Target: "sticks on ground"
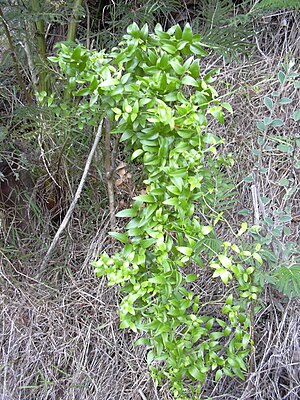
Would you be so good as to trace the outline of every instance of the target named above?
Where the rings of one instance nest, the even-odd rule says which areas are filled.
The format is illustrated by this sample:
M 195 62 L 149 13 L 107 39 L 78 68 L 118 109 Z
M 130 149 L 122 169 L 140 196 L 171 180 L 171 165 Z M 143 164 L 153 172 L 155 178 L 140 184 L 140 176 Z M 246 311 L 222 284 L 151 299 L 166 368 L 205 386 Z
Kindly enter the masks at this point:
M 100 139 L 102 135 L 102 129 L 103 121 L 101 121 L 96 134 L 94 142 L 86 162 L 86 164 L 78 187 L 73 200 L 59 228 L 55 235 L 53 240 L 40 266 L 39 275 L 45 270 L 50 259 L 51 255 L 57 244 L 60 236 L 66 227 L 69 221 L 73 211 L 80 197 L 85 181 L 87 177 L 90 166 L 96 149 Z

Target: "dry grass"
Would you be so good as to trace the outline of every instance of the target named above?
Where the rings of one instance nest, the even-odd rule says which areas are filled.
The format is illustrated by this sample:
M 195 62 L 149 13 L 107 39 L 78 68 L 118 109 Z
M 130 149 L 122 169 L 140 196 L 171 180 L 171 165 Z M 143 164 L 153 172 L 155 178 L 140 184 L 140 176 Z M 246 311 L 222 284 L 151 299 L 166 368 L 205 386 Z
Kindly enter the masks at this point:
M 132 346 L 137 335 L 118 328 L 118 294 L 115 288 L 107 288 L 105 279 L 95 279 L 90 263 L 103 249 L 112 250 L 112 243 L 107 238 L 108 224 L 102 209 L 97 211 L 105 217 L 98 219 L 95 215 L 95 210 L 87 210 L 85 216 L 79 212 L 75 215 L 68 230 L 61 239 L 60 246 L 41 281 L 34 278 L 47 243 L 40 243 L 35 235 L 19 248 L 6 245 L 0 251 L 0 277 L 1 315 L 0 400 L 172 400 L 167 387 L 155 388 L 149 374 L 145 360 L 146 349 Z M 300 19 L 288 13 L 273 18 L 259 39 L 259 49 L 253 59 L 234 65 L 222 65 L 222 78 L 231 84 L 230 89 L 233 93 L 226 98 L 233 105 L 234 115 L 221 130 L 225 152 L 231 151 L 236 161 L 234 170 L 230 172 L 239 186 L 239 207 L 252 209 L 251 184 L 242 182 L 243 178 L 254 170 L 257 157 L 252 153 L 256 147 L 259 134 L 255 123 L 267 113 L 262 98 L 276 88 L 276 77 L 280 64 L 292 54 L 299 57 L 300 39 Z M 209 378 L 203 389 L 202 398 L 251 400 L 295 400 L 300 398 L 300 345 L 299 341 L 300 321 L 300 300 L 289 300 L 268 286 L 263 297 L 261 310 L 255 317 L 254 326 L 255 348 L 247 380 L 243 382 L 237 379 L 223 378 L 216 384 Z M 292 158 L 288 155 L 274 150 L 263 156 L 261 161 L 267 169 L 267 174 L 257 174 L 257 184 L 261 195 L 270 197 L 271 201 L 264 208 L 265 215 L 270 216 L 274 210 L 286 206 L 279 180 L 292 174 L 293 182 L 297 189 L 289 200 L 293 213 L 299 213 L 300 184 L 299 170 L 292 169 Z M 274 149 L 274 137 L 281 135 L 286 138 L 298 133 L 299 127 L 293 123 L 282 129 L 275 129 L 268 141 Z M 219 290 L 206 275 L 197 285 L 211 299 Z M 281 239 L 286 242 L 291 239 L 299 243 L 299 222 L 290 223 L 291 235 Z M 289 108 L 278 110 L 284 120 L 290 111 L 300 107 L 299 97 Z M 232 212 L 233 225 L 241 222 L 241 218 Z M 282 17 L 287 20 L 287 26 L 281 26 Z M 251 214 L 248 219 L 253 223 Z

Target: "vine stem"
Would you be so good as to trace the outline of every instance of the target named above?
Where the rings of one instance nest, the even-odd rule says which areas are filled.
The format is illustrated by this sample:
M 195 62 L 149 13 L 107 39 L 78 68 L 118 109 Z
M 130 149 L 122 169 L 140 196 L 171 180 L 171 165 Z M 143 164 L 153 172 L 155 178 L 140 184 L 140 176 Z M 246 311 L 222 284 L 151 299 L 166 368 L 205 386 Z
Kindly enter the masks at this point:
M 51 255 L 57 244 L 61 234 L 64 230 L 69 222 L 70 218 L 79 199 L 85 182 L 87 177 L 90 166 L 98 144 L 102 135 L 102 131 L 103 121 L 101 121 L 98 128 L 97 133 L 95 137 L 93 145 L 88 156 L 82 176 L 76 192 L 74 197 L 64 218 L 54 237 L 52 242 L 41 264 L 40 269 L 38 275 L 44 272 L 50 259 Z
M 115 207 L 114 182 L 113 176 L 115 169 L 115 163 L 120 136 L 118 135 L 115 142 L 113 150 L 111 150 L 111 129 L 112 131 L 111 121 L 107 118 L 105 118 L 105 136 L 104 140 L 105 158 L 105 171 L 107 183 L 107 189 L 109 202 L 110 220 L 110 227 L 113 232 L 116 226 Z

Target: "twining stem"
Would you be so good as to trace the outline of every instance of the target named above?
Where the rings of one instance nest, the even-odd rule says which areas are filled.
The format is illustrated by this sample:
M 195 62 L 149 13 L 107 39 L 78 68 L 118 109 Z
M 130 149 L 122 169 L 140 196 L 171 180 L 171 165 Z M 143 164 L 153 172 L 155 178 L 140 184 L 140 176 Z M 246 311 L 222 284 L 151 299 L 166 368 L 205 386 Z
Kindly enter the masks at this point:
M 119 136 L 116 137 L 116 139 L 113 150 L 111 150 L 111 132 L 112 128 L 110 120 L 107 117 L 105 120 L 105 136 L 104 140 L 105 158 L 105 171 L 107 183 L 107 187 L 109 203 L 110 217 L 110 226 L 112 231 L 114 231 L 116 223 L 115 212 L 115 205 L 114 184 L 114 180 L 115 162 L 119 141 Z

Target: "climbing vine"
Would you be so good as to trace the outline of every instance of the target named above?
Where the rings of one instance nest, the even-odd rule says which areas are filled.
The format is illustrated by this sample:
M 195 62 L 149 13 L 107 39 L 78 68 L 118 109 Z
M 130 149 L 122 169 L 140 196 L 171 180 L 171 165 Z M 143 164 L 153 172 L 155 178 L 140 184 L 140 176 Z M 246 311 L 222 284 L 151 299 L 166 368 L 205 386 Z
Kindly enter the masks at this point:
M 188 24 L 183 28 L 177 25 L 165 32 L 159 24 L 153 33 L 149 33 L 147 25 L 140 29 L 136 24 L 132 24 L 118 47 L 109 53 L 90 51 L 80 46 L 72 47 L 62 43 L 57 56 L 50 58 L 59 65 L 68 97 L 77 98 L 76 113 L 79 125 L 96 124 L 104 117 L 109 118 L 114 126 L 111 134 L 120 134 L 120 139 L 132 153 L 132 159 L 143 164 L 145 175 L 145 193 L 135 197 L 131 207 L 117 213 L 117 217 L 130 219 L 123 231 L 110 234 L 124 245 L 115 255 L 102 254 L 99 261 L 94 263 L 97 276 L 107 276 L 109 285 L 119 285 L 121 298 L 120 307 L 120 326 L 143 334 L 137 343 L 149 349 L 147 359 L 153 376 L 159 384 L 168 379 L 173 396 L 178 399 L 191 399 L 199 393 L 208 373 L 213 373 L 216 381 L 223 375 L 236 375 L 242 379 L 247 368 L 247 357 L 251 349 L 251 305 L 256 300 L 259 289 L 252 281 L 256 263 L 262 263 L 259 244 L 255 250 L 220 240 L 215 231 L 223 216 L 219 207 L 232 188 L 221 172 L 222 167 L 232 165 L 232 159 L 220 156 L 217 149 L 223 141 L 206 127 L 211 117 L 224 123 L 224 112 L 233 112 L 229 103 L 219 101 L 213 83 L 218 72 L 217 68 L 202 75 L 200 60 L 206 53 L 199 34 L 194 34 Z M 193 288 L 199 276 L 208 272 L 226 288 L 213 302 L 219 305 L 218 316 L 207 313 L 201 294 L 195 294 Z M 59 104 L 52 94 L 47 103 L 60 115 L 68 111 L 70 104 Z M 248 228 L 244 222 L 235 236 L 237 240 Z M 189 273 L 190 265 L 197 266 L 197 274 Z

